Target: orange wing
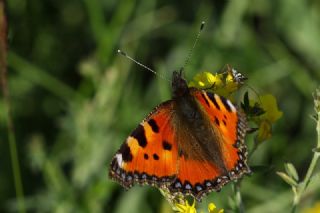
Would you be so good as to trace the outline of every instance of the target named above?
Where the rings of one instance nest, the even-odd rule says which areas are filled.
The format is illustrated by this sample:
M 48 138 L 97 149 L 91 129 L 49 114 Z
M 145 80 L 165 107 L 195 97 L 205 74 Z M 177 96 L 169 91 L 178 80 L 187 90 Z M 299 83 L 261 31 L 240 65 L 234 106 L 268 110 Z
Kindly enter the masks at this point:
M 126 188 L 130 188 L 134 183 L 143 184 L 148 184 L 162 186 L 172 182 L 177 172 L 177 160 L 178 146 L 174 138 L 174 130 L 171 121 L 173 114 L 173 101 L 167 101 L 155 108 L 147 117 L 131 134 L 122 145 L 111 162 L 109 174 L 111 178 L 117 181 Z
M 224 160 L 228 170 L 236 169 L 235 168 L 238 160 L 243 160 L 246 156 L 246 148 L 244 144 L 244 139 L 247 129 L 247 124 L 245 116 L 240 112 L 236 108 L 231 102 L 231 101 L 219 95 L 203 91 L 195 91 L 193 94 L 198 101 L 206 112 L 210 119 L 212 126 L 219 131 L 222 137 L 223 141 L 223 152 Z M 230 176 L 234 176 L 233 174 Z M 238 173 L 237 171 L 234 172 Z
M 182 154 L 179 158 L 179 172 L 175 181 L 170 185 L 169 189 L 173 192 L 181 192 L 192 195 L 199 200 L 206 194 L 212 191 L 219 191 L 221 187 L 233 179 L 241 178 L 243 174 L 251 172 L 246 163 L 247 152 L 244 143 L 244 139 L 247 126 L 245 117 L 239 112 L 230 101 L 218 95 L 195 89 L 190 89 L 192 95 L 197 101 L 204 117 L 208 118 L 209 123 L 212 127 L 212 131 L 217 141 L 213 141 L 209 148 L 219 150 L 213 152 L 220 156 L 211 156 L 210 161 L 204 157 L 203 150 L 195 145 L 196 141 L 189 143 L 187 147 L 194 146 L 187 153 L 193 152 L 192 157 Z M 182 133 L 182 135 L 190 135 L 183 138 L 178 139 L 178 144 L 182 144 L 189 140 L 188 137 L 192 137 L 192 133 Z M 178 134 L 184 130 L 178 129 Z

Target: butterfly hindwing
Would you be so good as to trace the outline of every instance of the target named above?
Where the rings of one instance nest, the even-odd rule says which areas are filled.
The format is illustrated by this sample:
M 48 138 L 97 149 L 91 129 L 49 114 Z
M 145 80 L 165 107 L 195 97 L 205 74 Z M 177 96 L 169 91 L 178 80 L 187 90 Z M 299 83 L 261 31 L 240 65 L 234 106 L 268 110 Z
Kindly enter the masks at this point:
M 172 119 L 173 101 L 168 101 L 161 104 L 152 111 L 131 134 L 122 145 L 111 162 L 110 173 L 110 177 L 121 183 L 124 187 L 129 188 L 135 183 L 143 184 L 145 183 L 153 185 L 164 185 L 172 181 L 177 172 L 177 145 L 174 139 L 174 130 L 171 121 Z

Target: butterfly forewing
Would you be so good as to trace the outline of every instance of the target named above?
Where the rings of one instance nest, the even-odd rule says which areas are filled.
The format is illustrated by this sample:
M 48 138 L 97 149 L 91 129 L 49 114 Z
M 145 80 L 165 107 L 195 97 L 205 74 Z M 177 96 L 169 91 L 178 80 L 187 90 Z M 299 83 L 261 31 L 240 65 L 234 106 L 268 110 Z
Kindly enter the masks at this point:
M 174 137 L 175 130 L 174 130 L 171 122 L 173 114 L 173 101 L 167 101 L 156 107 L 138 127 L 129 136 L 116 154 L 112 161 L 109 176 L 120 183 L 127 188 L 131 187 L 135 183 L 143 184 L 145 183 L 155 185 L 165 185 L 171 182 L 177 173 L 177 145 L 174 140 L 175 136 Z
M 246 148 L 244 144 L 244 139 L 246 132 L 247 128 L 247 124 L 245 116 L 231 103 L 231 101 L 219 95 L 203 91 L 195 90 L 192 93 L 204 110 L 205 110 L 213 128 L 220 133 L 221 137 L 220 143 L 222 144 L 222 150 L 225 163 L 229 172 L 231 176 L 239 176 L 243 173 L 250 172 L 246 164 L 246 158 L 247 152 Z

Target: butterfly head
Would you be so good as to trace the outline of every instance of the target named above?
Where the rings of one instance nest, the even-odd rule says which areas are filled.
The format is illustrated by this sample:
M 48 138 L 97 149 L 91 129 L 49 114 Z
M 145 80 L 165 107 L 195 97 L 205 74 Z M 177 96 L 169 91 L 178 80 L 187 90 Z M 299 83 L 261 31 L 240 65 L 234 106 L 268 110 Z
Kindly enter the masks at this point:
M 178 70 L 180 71 L 173 71 L 172 80 L 172 90 L 173 98 L 180 97 L 188 93 L 189 91 L 187 83 L 185 79 L 183 79 L 182 74 L 182 69 Z

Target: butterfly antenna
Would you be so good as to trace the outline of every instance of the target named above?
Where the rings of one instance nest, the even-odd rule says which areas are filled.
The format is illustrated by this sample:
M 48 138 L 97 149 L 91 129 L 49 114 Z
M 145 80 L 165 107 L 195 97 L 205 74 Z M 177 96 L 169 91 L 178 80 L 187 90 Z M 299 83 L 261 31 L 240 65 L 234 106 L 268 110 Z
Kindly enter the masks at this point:
M 205 23 L 206 22 L 202 21 L 200 28 L 195 40 L 193 45 L 191 49 L 190 49 L 186 59 L 183 66 L 182 66 L 181 70 L 183 70 L 189 62 L 190 59 L 192 55 L 194 49 L 198 41 L 202 31 L 204 29 Z
M 131 57 L 126 53 L 119 49 L 118 50 L 117 52 L 123 56 L 134 62 L 136 64 L 151 72 L 165 80 L 171 82 L 171 81 L 166 78 L 150 68 L 134 59 Z

